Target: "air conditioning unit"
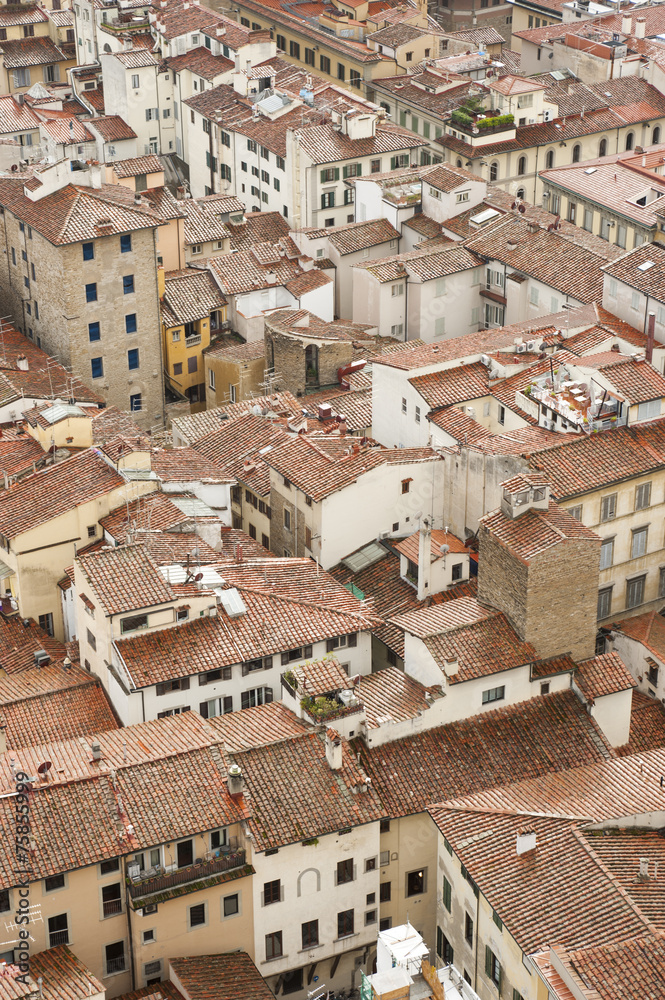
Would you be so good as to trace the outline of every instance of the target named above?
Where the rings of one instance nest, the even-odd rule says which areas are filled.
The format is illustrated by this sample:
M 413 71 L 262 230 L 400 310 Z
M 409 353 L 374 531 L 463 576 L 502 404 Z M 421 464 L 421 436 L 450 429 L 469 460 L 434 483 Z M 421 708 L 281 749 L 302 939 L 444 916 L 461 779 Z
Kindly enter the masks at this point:
M 531 340 L 527 342 L 527 347 L 529 352 L 532 352 L 537 350 L 539 345 L 537 341 L 535 340 Z
M 554 421 L 550 419 L 544 418 L 542 421 L 543 428 L 550 430 L 554 430 L 555 426 Z
M 526 353 L 528 348 L 528 345 L 523 343 L 524 344 L 521 344 L 517 345 L 517 353 Z
M 480 362 L 487 367 L 489 367 L 491 360 L 489 356 L 485 354 L 482 354 L 480 358 Z
M 381 540 L 385 539 L 389 537 L 391 533 L 390 531 L 381 531 L 378 536 L 379 540 Z

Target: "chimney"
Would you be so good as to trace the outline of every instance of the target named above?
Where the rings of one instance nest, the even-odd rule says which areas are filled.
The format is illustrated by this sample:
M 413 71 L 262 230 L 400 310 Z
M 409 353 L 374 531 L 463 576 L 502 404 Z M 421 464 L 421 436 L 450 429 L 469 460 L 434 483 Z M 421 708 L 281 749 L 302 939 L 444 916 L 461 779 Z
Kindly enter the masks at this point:
M 100 761 L 102 757 L 102 752 L 100 743 L 95 739 L 91 744 L 92 756 L 92 761 Z
M 6 728 L 3 724 L 0 728 L 0 754 L 4 754 L 7 748 L 6 733 Z
M 518 832 L 516 840 L 516 851 L 518 855 L 521 855 L 536 849 L 536 834 L 534 830 L 530 829 L 523 829 Z
M 241 794 L 244 790 L 245 784 L 241 769 L 237 764 L 233 764 L 228 768 L 227 781 L 227 787 L 230 795 L 236 795 Z
M 455 676 L 459 673 L 459 662 L 457 657 L 449 659 L 448 658 L 445 662 L 444 672 L 446 677 L 450 677 Z
M 624 14 L 622 18 L 621 27 L 621 32 L 625 35 L 632 35 L 632 20 L 631 16 Z
M 637 18 L 635 32 L 635 38 L 645 38 L 646 22 L 646 18 L 642 17 L 641 18 Z
M 654 345 L 655 335 L 655 314 L 651 311 L 648 315 L 647 337 L 646 354 L 646 360 L 650 363 L 652 363 Z
M 25 371 L 29 371 L 29 363 L 28 359 L 25 355 L 21 354 L 16 359 L 16 365 L 18 370 Z
M 429 518 L 425 517 L 421 520 L 419 535 L 418 564 L 417 599 L 421 602 L 430 592 L 429 580 L 431 565 L 431 526 Z
M 342 415 L 340 415 L 340 419 L 338 424 L 338 428 L 339 436 L 342 437 L 346 436 L 347 430 L 346 418 Z
M 334 771 L 339 771 L 342 767 L 342 741 L 340 735 L 333 729 L 327 728 L 325 738 L 325 746 L 326 758 L 330 768 Z

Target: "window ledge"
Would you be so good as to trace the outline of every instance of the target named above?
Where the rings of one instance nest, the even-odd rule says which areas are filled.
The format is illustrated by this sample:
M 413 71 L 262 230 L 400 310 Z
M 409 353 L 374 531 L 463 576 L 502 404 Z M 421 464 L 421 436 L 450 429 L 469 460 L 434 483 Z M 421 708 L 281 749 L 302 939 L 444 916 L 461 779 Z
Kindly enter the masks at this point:
M 360 937 L 359 932 L 354 932 L 335 939 L 334 940 L 335 943 L 349 940 L 355 937 Z
M 262 964 L 268 964 L 273 963 L 287 959 L 288 955 L 275 956 L 275 957 L 263 960 Z
M 323 947 L 323 943 L 322 942 L 299 950 L 297 954 L 304 954 L 315 950 L 319 948 Z

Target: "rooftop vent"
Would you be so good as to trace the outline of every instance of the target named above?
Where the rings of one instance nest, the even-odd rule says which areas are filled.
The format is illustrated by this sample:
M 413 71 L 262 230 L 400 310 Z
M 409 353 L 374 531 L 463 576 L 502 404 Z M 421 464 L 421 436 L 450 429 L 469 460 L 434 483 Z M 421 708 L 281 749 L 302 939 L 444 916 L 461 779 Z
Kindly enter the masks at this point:
M 516 840 L 516 851 L 518 855 L 521 855 L 531 851 L 535 850 L 537 841 L 536 832 L 531 829 L 523 829 L 518 832 Z
M 233 795 L 240 794 L 243 792 L 245 784 L 241 769 L 238 764 L 233 764 L 228 768 L 227 781 L 227 786 L 229 794 Z

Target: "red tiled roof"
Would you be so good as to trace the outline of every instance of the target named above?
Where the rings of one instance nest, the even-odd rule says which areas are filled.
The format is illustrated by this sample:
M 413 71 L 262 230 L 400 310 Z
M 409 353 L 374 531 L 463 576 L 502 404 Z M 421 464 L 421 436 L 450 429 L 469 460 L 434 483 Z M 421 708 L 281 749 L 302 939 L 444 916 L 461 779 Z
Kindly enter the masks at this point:
M 447 545 L 449 553 L 463 553 L 468 555 L 468 549 L 461 540 L 451 533 L 436 529 L 431 532 L 430 545 L 430 561 L 434 562 L 443 556 L 440 550 L 442 545 Z M 413 562 L 417 564 L 419 555 L 419 530 L 409 536 L 395 543 L 394 548 Z
M 596 1000 L 591 991 L 595 991 L 599 1000 L 613 1000 L 620 995 L 638 998 L 657 997 L 663 986 L 663 969 L 665 965 L 665 934 L 661 931 L 619 942 L 612 942 L 600 947 L 583 949 L 569 953 L 568 958 L 571 966 L 578 976 L 589 996 L 589 1000 Z
M 204 45 L 179 55 L 165 59 L 165 63 L 175 74 L 183 70 L 188 70 L 198 76 L 210 81 L 223 74 L 230 73 L 234 70 L 235 63 L 221 55 L 215 56 Z
M 38 442 L 26 434 L 21 438 L 8 440 L 4 438 L 0 439 L 0 477 L 4 473 L 11 477 L 20 475 L 32 469 L 34 465 L 40 466 L 45 462 L 46 455 Z M 0 483 L 0 487 L 4 484 Z
M 641 644 L 665 663 L 665 618 L 656 611 L 652 611 L 612 622 L 612 628 Z
M 453 796 L 467 795 L 530 776 L 538 783 L 548 773 L 611 757 L 612 750 L 573 691 L 565 691 L 486 713 L 371 749 L 359 739 L 352 743 L 382 800 L 386 816 L 395 817 L 422 812 L 429 803 Z
M 590 366 L 601 372 L 614 389 L 630 403 L 634 404 L 665 397 L 665 378 L 648 362 L 642 358 L 637 359 L 615 352 L 606 352 L 602 354 L 587 356 L 578 360 L 579 367 Z
M 143 545 L 133 544 L 94 552 L 78 557 L 76 561 L 99 603 L 102 614 L 108 616 L 137 609 L 172 603 L 177 596 L 167 583 Z
M 249 412 L 235 420 L 223 423 L 219 429 L 193 442 L 192 448 L 206 458 L 224 474 L 234 478 L 245 484 L 261 496 L 270 496 L 270 473 L 264 457 L 259 452 L 270 446 L 277 448 L 290 438 L 282 426 L 273 424 L 269 419 Z
M 170 959 L 170 965 L 185 993 L 192 1000 L 274 1000 L 274 995 L 248 954 L 244 952 L 177 958 Z
M 489 368 L 480 362 L 465 365 L 411 378 L 409 382 L 424 399 L 431 408 L 452 405 L 472 399 L 484 397 L 489 391 Z
M 140 538 L 143 531 L 167 531 L 181 525 L 191 519 L 172 502 L 180 497 L 176 495 L 157 492 L 115 508 L 105 517 L 100 520 L 100 524 L 117 545 L 124 544 L 131 529 Z
M 369 729 L 375 729 L 387 723 L 393 724 L 414 718 L 430 709 L 430 702 L 426 696 L 429 690 L 416 680 L 397 668 L 389 667 L 370 675 L 361 677 L 356 692 L 365 707 L 366 724 Z
M 314 732 L 259 748 L 253 748 L 233 754 L 233 759 L 240 765 L 249 793 L 248 799 L 251 803 L 249 826 L 255 838 L 255 849 L 261 851 L 308 839 L 348 827 L 354 827 L 378 820 L 384 813 L 380 800 L 372 784 L 366 784 L 365 775 L 350 746 L 342 742 L 342 768 L 333 772 L 326 759 L 324 734 Z
M 57 63 L 68 59 L 63 50 L 59 47 L 48 37 L 30 37 L 12 41 L 2 41 L 2 50 L 5 70 Z
M 308 726 L 300 720 L 281 703 L 276 701 L 268 704 L 226 714 L 209 720 L 210 726 L 218 733 L 221 740 L 231 752 L 268 744 L 300 735 L 309 730 Z
M 514 518 L 507 516 L 499 509 L 480 518 L 481 529 L 490 533 L 526 563 L 546 550 L 567 540 L 586 541 L 600 547 L 600 537 L 571 515 L 554 501 L 550 500 L 548 511 L 543 511 L 532 509 Z M 589 558 L 594 559 L 594 550 L 589 548 Z
M 309 662 L 294 669 L 295 677 L 298 691 L 305 696 L 314 697 L 349 688 L 351 683 L 348 675 L 339 662 L 333 655 L 323 659 Z
M 625 756 L 650 750 L 665 746 L 665 708 L 659 700 L 634 690 L 632 700 L 630 735 L 629 742 L 616 750 L 619 755 Z
M 187 447 L 182 447 L 171 449 L 156 449 L 152 452 L 151 461 L 151 467 L 163 482 L 194 482 L 227 483 L 236 481 L 221 474 L 218 467 L 204 456 L 193 448 Z
M 637 684 L 619 656 L 617 652 L 609 652 L 578 663 L 575 678 L 575 682 L 587 700 L 592 702 L 597 698 L 637 687 Z
M 0 667 L 8 675 L 33 668 L 35 664 L 34 653 L 43 649 L 55 661 L 62 661 L 68 655 L 64 644 L 48 635 L 37 623 L 30 619 L 23 620 L 19 617 L 7 618 L 0 616 Z M 24 626 L 24 620 L 30 624 Z
M 105 987 L 87 968 L 66 945 L 60 945 L 30 956 L 30 978 L 37 984 L 38 994 L 44 1000 L 83 1000 L 96 992 L 103 993 Z
M 460 443 L 476 443 L 492 436 L 491 432 L 458 406 L 452 405 L 439 410 L 434 410 L 427 414 L 427 419 Z
M 7 538 L 13 538 L 53 519 L 84 503 L 100 498 L 121 487 L 125 482 L 124 478 L 97 454 L 94 449 L 87 449 L 58 464 L 51 466 L 23 479 L 4 492 L 0 506 L 0 531 Z
M 91 119 L 88 123 L 91 128 L 99 133 L 105 142 L 110 142 L 135 139 L 137 137 L 134 131 L 120 115 L 109 115 Z
M 7 748 L 16 750 L 27 746 L 93 734 L 100 731 L 114 729 L 118 725 L 110 705 L 98 680 L 74 665 L 66 672 L 62 666 L 49 665 L 38 669 L 33 667 L 0 680 L 0 716 L 5 731 Z
M 130 158 L 118 161 L 114 161 L 112 165 L 114 172 L 118 178 L 132 177 L 141 174 L 159 173 L 164 170 L 162 163 L 156 155 L 145 155 L 145 156 Z

